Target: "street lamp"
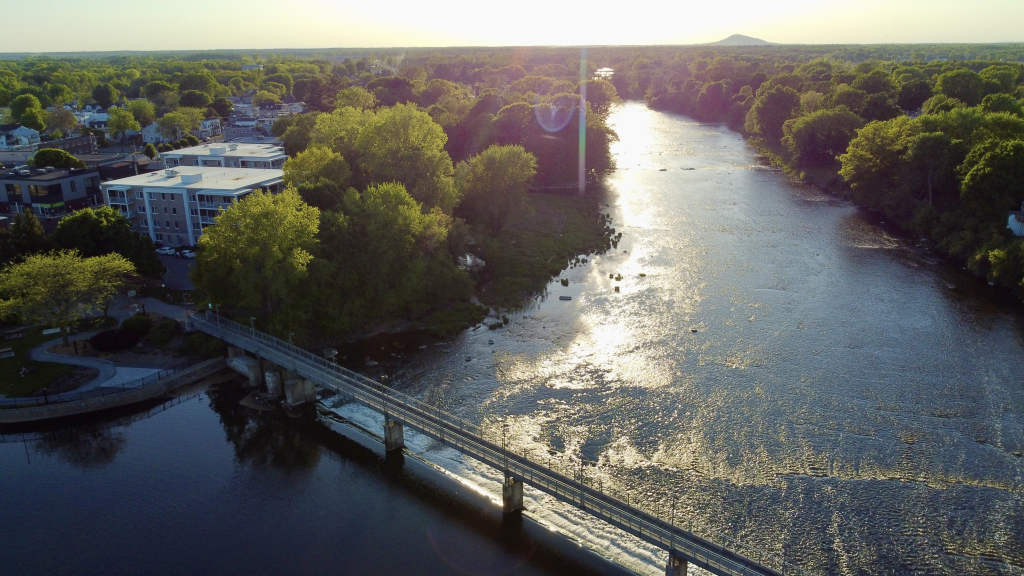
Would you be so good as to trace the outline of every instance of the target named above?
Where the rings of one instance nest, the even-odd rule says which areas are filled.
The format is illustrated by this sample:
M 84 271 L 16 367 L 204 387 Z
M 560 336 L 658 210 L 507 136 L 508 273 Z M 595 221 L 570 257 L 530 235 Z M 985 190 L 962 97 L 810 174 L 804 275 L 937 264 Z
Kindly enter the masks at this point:
M 289 335 L 289 344 L 293 346 L 293 340 L 294 332 L 290 332 Z
M 250 317 L 250 322 L 253 333 L 255 333 L 254 323 L 255 319 L 254 315 Z

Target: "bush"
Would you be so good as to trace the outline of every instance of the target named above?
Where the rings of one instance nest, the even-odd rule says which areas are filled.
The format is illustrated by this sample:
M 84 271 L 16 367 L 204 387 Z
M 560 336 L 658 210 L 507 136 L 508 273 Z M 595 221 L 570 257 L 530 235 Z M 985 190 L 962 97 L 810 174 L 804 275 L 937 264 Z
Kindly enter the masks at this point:
M 132 330 L 141 336 L 148 334 L 153 324 L 152 320 L 148 315 L 142 314 L 138 314 L 128 318 L 122 322 L 121 328 Z
M 189 134 L 182 139 L 190 146 L 197 146 L 200 142 L 196 136 Z
M 157 346 L 163 346 L 170 342 L 178 332 L 180 328 L 178 322 L 172 319 L 162 319 L 154 324 L 148 335 L 147 340 L 150 344 Z
M 102 352 L 114 352 L 130 348 L 140 341 L 141 336 L 137 332 L 122 327 L 122 328 L 100 332 L 89 339 L 90 345 L 96 350 Z
M 448 309 L 435 312 L 423 320 L 429 332 L 439 336 L 445 336 L 456 333 L 482 321 L 487 317 L 488 307 L 467 303 L 457 303 Z
M 224 342 L 203 333 L 197 333 L 187 337 L 180 350 L 184 355 L 200 357 L 206 359 L 225 355 L 227 346 Z

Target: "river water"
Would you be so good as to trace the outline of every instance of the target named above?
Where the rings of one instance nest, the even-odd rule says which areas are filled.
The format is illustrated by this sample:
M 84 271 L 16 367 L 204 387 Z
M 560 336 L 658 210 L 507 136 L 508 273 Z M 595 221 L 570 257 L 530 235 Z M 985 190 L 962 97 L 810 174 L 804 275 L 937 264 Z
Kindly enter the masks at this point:
M 619 170 L 609 177 L 608 211 L 623 239 L 614 250 L 564 272 L 568 288 L 555 281 L 503 330 L 473 330 L 448 343 L 381 367 L 396 388 L 440 402 L 447 410 L 486 425 L 513 447 L 572 471 L 583 458 L 588 481 L 719 542 L 734 539 L 762 552 L 770 564 L 782 559 L 814 573 L 909 573 L 1024 574 L 1024 324 L 1019 304 L 890 231 L 872 215 L 764 167 L 737 132 L 629 103 L 619 106 L 609 119 L 620 139 L 613 147 Z M 529 514 L 573 535 L 605 555 L 641 573 L 663 573 L 664 555 L 534 493 Z M 422 453 L 496 494 L 498 478 L 492 471 L 424 442 Z M 365 410 L 346 405 L 336 410 L 352 418 L 375 422 Z
M 570 474 L 581 469 L 587 482 L 722 544 L 741 542 L 746 553 L 823 574 L 1024 574 L 1024 321 L 1016 301 L 947 265 L 852 205 L 790 181 L 759 163 L 752 149 L 734 131 L 630 103 L 617 107 L 610 120 L 621 139 L 613 147 L 619 170 L 608 178 L 607 210 L 623 240 L 613 250 L 565 271 L 558 279 L 500 330 L 476 329 L 435 347 L 376 354 L 389 360 L 363 370 L 484 426 L 492 437 Z M 232 389 L 220 387 L 153 414 L 82 424 L 20 442 L 0 443 L 0 509 L 2 574 L 98 574 L 279 573 L 566 574 L 615 570 L 529 521 L 509 529 L 494 504 L 500 475 L 408 430 L 406 443 L 415 454 L 396 465 L 346 427 L 270 416 L 240 408 Z M 527 488 L 527 516 L 640 574 L 663 574 L 665 554 Z M 380 415 L 330 397 L 324 405 L 353 423 L 379 433 Z M 451 477 L 432 472 L 419 458 L 451 471 Z

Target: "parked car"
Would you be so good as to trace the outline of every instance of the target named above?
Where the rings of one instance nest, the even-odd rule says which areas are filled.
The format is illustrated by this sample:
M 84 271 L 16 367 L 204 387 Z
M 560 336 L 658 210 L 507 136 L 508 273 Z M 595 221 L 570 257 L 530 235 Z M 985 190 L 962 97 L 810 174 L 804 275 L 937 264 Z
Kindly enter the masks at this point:
M 173 255 L 177 252 L 173 247 L 167 246 L 156 249 L 156 253 L 162 255 Z
M 190 259 L 194 259 L 195 257 L 195 252 L 191 250 L 185 249 L 187 250 L 182 250 L 180 253 L 181 257 Z

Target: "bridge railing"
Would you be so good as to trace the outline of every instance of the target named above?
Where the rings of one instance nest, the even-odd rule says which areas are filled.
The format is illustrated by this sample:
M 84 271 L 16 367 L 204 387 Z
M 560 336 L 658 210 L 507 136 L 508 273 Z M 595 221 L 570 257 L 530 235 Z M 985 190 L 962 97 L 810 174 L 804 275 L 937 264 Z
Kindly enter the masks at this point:
M 801 574 L 800 569 L 763 550 L 749 546 L 721 534 L 712 536 L 724 545 L 706 539 L 591 486 L 586 485 L 584 473 L 579 479 L 571 478 L 488 440 L 482 427 L 414 397 L 395 390 L 320 356 L 248 326 L 219 317 L 211 318 L 208 311 L 206 315 L 194 314 L 189 318 L 196 328 L 247 349 L 246 344 L 255 344 L 253 352 L 273 362 L 381 412 L 388 418 L 404 422 L 429 436 L 454 447 L 476 459 L 561 500 L 565 501 L 642 539 L 665 549 L 677 551 L 694 563 L 719 574 Z

